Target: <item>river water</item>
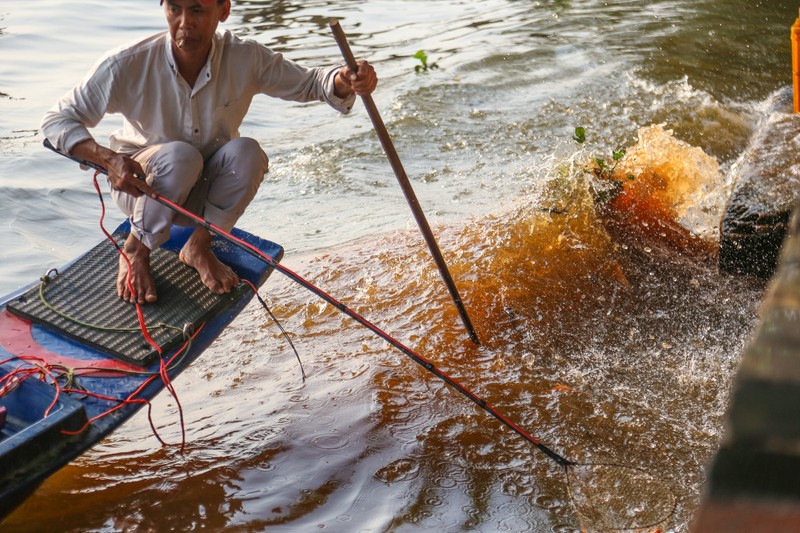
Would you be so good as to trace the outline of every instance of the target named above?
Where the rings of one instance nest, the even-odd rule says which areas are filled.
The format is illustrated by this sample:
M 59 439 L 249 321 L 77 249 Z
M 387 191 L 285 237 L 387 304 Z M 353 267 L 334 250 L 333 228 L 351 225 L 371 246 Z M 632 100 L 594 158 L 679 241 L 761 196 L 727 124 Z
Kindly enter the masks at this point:
M 382 80 L 374 97 L 483 344 L 470 343 L 362 106 L 343 118 L 324 106 L 256 99 L 241 133 L 258 139 L 271 157 L 271 172 L 239 226 L 285 246 L 287 265 L 426 357 L 559 453 L 581 462 L 612 462 L 640 468 L 669 486 L 677 505 L 661 531 L 687 531 L 703 490 L 705 471 L 722 438 L 724 414 L 739 357 L 755 325 L 764 283 L 719 274 L 715 262 L 717 224 L 731 186 L 726 175 L 764 115 L 770 95 L 791 83 L 789 28 L 797 14 L 796 3 L 776 0 L 584 0 L 464 0 L 236 1 L 227 27 L 313 66 L 341 61 L 327 21 L 339 18 L 356 55 L 374 63 Z M 3 525 L 3 531 L 265 531 L 577 531 L 583 526 L 558 469 L 550 459 L 370 332 L 276 273 L 261 291 L 297 347 L 308 377 L 304 382 L 292 349 L 260 308 L 252 304 L 175 385 L 186 415 L 188 450 L 159 447 L 142 412 L 107 440 L 53 476 Z M 163 28 L 160 8 L 134 0 L 64 2 L 37 0 L 0 6 L 0 289 L 8 293 L 100 241 L 99 205 L 88 174 L 42 149 L 37 125 L 45 109 L 82 77 L 103 51 Z M 175 403 L 162 397 L 154 405 L 155 419 L 168 442 L 181 440 Z M 610 181 L 597 176 L 595 157 L 610 163 L 619 148 L 628 150 L 613 178 L 628 192 L 608 199 Z M 101 141 L 118 126 L 112 116 L 94 131 Z M 418 49 L 438 68 L 416 72 Z M 576 127 L 585 127 L 586 142 L 574 141 Z M 108 227 L 122 219 L 112 210 Z

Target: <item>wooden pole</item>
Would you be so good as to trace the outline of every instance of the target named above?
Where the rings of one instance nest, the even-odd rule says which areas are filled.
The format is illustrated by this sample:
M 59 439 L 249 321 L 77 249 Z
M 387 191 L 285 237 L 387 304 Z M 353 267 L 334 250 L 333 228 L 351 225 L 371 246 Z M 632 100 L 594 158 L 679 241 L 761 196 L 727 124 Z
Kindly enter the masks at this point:
M 361 97 L 385 152 L 408 203 L 442 277 L 457 308 L 472 341 L 476 344 L 480 344 L 478 337 L 474 329 L 436 241 L 392 142 L 371 95 L 362 95 Z M 355 72 L 358 70 L 357 64 L 338 20 L 331 20 L 330 26 L 342 54 L 348 67 Z

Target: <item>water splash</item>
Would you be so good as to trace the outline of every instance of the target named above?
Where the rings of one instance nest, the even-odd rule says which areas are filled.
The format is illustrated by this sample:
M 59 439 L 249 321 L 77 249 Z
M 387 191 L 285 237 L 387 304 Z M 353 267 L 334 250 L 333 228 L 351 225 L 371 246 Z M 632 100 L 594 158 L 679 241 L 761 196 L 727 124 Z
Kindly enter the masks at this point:
M 658 211 L 657 215 L 665 223 L 674 221 L 686 228 L 691 234 L 711 243 L 717 243 L 719 239 L 718 229 L 732 185 L 727 182 L 716 159 L 706 154 L 703 150 L 676 139 L 671 130 L 665 130 L 662 124 L 639 128 L 637 144 L 628 149 L 615 172 L 615 176 L 623 182 L 623 192 L 619 195 L 630 199 L 617 198 L 617 209 L 642 201 L 647 202 L 650 209 Z

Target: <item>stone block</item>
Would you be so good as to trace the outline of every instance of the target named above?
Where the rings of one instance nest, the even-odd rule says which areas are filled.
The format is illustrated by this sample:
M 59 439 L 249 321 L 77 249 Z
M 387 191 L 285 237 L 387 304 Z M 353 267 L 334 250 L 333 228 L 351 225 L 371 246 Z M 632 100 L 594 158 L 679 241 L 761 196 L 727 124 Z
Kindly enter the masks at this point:
M 702 533 L 764 533 L 768 532 L 783 533 L 796 532 L 800 531 L 800 508 L 790 502 L 767 500 L 756 501 L 744 500 L 733 499 L 716 499 L 708 501 L 698 514 L 691 527 L 691 532 Z
M 760 450 L 747 445 L 723 446 L 716 455 L 708 480 L 707 499 L 732 498 L 759 500 L 770 500 L 791 501 L 797 509 L 800 498 L 800 486 L 797 475 L 800 470 L 800 455 Z

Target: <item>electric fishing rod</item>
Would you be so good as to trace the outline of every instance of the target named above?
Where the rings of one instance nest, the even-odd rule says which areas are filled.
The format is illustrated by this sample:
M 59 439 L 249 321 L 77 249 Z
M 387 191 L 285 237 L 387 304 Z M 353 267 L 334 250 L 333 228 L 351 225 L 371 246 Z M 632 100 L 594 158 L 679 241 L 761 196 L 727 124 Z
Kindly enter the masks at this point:
M 408 203 L 442 277 L 455 304 L 472 341 L 476 344 L 480 344 L 479 339 L 470 319 L 431 229 L 423 212 L 384 123 L 370 94 L 360 95 L 380 141 Z M 347 40 L 338 20 L 330 20 L 330 27 L 347 65 L 353 72 L 357 72 L 358 66 Z
M 296 273 L 280 264 L 271 257 L 254 246 L 222 229 L 158 194 L 154 194 L 151 198 L 178 213 L 187 217 L 232 244 L 258 258 L 322 299 L 404 353 L 415 362 L 448 384 L 488 413 L 536 447 L 565 469 L 578 463 L 568 460 L 546 446 L 488 403 L 442 371 L 429 361 L 385 332 L 357 313 Z M 107 170 L 99 165 L 64 153 L 58 150 L 47 139 L 43 142 L 45 147 L 80 164 L 107 175 Z

